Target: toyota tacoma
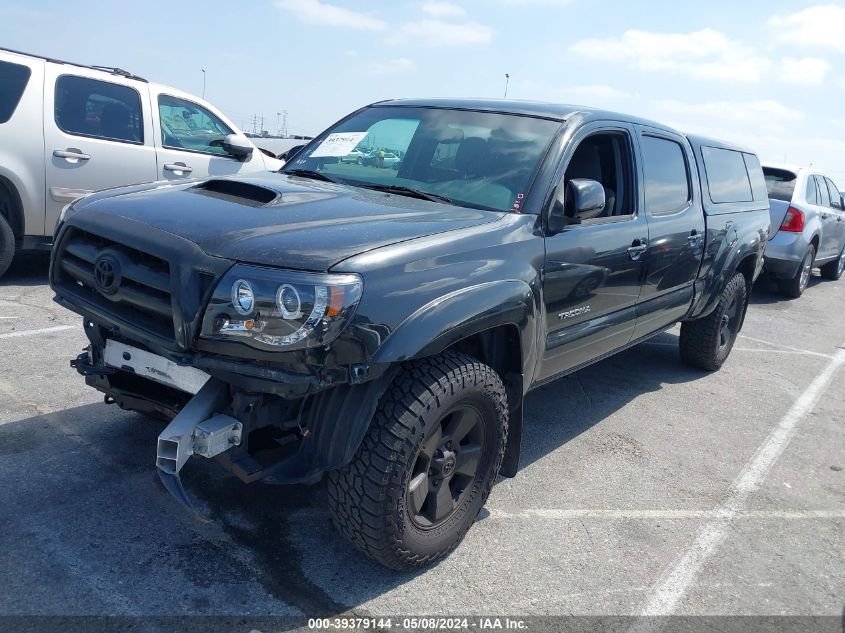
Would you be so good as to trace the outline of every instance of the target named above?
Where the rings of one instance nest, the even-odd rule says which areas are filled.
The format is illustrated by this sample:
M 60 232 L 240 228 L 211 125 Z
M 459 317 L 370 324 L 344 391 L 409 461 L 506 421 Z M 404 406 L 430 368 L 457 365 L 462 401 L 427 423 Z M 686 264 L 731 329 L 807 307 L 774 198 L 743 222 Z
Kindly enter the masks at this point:
M 280 173 L 131 186 L 90 195 L 65 208 L 56 229 L 50 279 L 57 303 L 81 315 L 90 345 L 70 364 L 111 403 L 169 421 L 158 438 L 156 467 L 167 489 L 192 509 L 179 473 L 191 456 L 212 457 L 246 483 L 291 484 L 327 480 L 330 514 L 339 531 L 372 558 L 391 568 L 412 569 L 431 563 L 455 549 L 475 520 L 498 475 L 513 477 L 518 470 L 525 393 L 680 324 L 680 358 L 707 371 L 723 365 L 742 326 L 752 284 L 760 271 L 770 223 L 765 179 L 755 153 L 726 143 L 685 135 L 654 122 L 588 108 L 526 102 L 465 100 L 395 100 L 368 105 L 343 119 L 292 155 Z M 397 164 L 378 169 L 345 160 L 353 152 L 399 155 Z

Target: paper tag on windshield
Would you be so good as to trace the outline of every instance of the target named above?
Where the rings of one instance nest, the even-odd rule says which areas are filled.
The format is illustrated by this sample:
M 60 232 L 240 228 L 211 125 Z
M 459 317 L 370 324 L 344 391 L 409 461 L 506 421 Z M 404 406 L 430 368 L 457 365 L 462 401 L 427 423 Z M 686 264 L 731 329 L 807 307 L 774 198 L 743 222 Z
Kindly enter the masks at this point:
M 325 140 L 310 154 L 310 158 L 323 157 L 340 157 L 348 155 L 361 141 L 369 132 L 350 132 L 348 133 L 333 133 L 327 136 Z

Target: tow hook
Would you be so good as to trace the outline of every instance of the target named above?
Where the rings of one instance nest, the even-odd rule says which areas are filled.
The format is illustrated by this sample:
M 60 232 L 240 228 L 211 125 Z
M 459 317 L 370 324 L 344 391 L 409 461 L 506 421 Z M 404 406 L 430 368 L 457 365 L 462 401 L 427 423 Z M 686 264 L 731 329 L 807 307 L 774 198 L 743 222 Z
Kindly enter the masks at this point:
M 90 375 L 103 376 L 110 375 L 118 371 L 114 368 L 106 366 L 97 366 L 92 363 L 90 357 L 89 352 L 86 350 L 77 356 L 77 358 L 70 360 L 70 366 L 83 376 L 92 376 Z
M 180 471 L 190 457 L 195 454 L 208 458 L 213 457 L 241 443 L 243 426 L 241 422 L 233 417 L 214 412 L 224 405 L 229 393 L 227 385 L 212 377 L 184 407 L 158 437 L 156 464 L 160 478 L 166 489 L 189 511 L 197 518 L 205 523 L 209 520 L 197 511 L 186 492 L 180 478 Z

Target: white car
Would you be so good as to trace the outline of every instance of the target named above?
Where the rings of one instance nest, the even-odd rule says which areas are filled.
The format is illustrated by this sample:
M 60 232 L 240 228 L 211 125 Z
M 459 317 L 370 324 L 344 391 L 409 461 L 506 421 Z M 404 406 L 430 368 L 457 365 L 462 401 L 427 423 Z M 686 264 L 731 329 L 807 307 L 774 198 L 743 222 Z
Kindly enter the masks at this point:
M 15 251 L 50 247 L 54 225 L 63 207 L 79 197 L 96 190 L 158 180 L 177 181 L 192 178 L 279 170 L 283 162 L 263 153 L 229 120 L 208 102 L 175 89 L 148 81 L 120 69 L 85 66 L 22 53 L 0 48 L 0 276 L 7 270 Z
M 345 163 L 354 163 L 361 164 L 362 160 L 366 155 L 366 153 L 361 151 L 362 150 L 354 149 L 348 154 L 340 158 L 340 162 Z

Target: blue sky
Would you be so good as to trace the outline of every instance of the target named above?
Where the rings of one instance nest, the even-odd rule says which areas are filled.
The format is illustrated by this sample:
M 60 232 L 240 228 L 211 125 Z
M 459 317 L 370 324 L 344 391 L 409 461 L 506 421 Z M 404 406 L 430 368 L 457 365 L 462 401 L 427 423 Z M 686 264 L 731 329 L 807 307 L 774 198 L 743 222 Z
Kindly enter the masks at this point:
M 766 161 L 812 163 L 845 187 L 845 4 L 770 1 L 764 2 L 600 2 L 596 0 L 349 1 L 339 0 L 272 0 L 236 3 L 208 0 L 198 3 L 148 1 L 143 3 L 31 1 L 5 1 L 0 9 L 0 45 L 80 62 L 119 66 L 146 77 L 200 95 L 203 67 L 207 70 L 206 97 L 238 123 L 249 127 L 252 114 L 265 115 L 265 129 L 276 130 L 276 112 L 288 110 L 288 130 L 313 134 L 362 104 L 391 97 L 444 96 L 502 97 L 505 72 L 511 75 L 508 97 L 594 105 L 656 119 L 687 131 L 712 135 L 749 145 Z

